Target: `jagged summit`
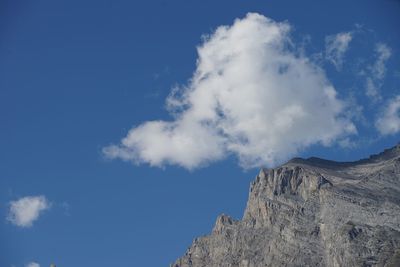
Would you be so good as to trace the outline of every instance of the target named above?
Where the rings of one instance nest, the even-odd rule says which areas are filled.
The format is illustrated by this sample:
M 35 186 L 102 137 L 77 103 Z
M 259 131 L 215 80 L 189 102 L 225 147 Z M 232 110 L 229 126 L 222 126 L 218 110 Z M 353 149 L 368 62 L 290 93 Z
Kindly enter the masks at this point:
M 184 256 L 172 265 L 176 267 L 197 266 L 239 266 L 243 267 L 274 266 L 400 266 L 400 144 L 368 158 L 353 162 L 336 162 L 317 158 L 301 159 L 294 159 L 279 167 L 272 169 L 262 169 L 251 184 L 246 208 L 242 220 L 236 220 L 224 214 L 218 217 L 212 233 L 207 236 L 196 238 Z
M 380 153 L 375 155 L 372 155 L 366 160 L 371 161 L 388 160 L 400 156 L 400 143 L 395 146 L 391 148 L 387 149 Z
M 316 157 L 311 157 L 306 159 L 298 157 L 292 159 L 285 164 L 306 164 L 315 166 L 328 167 L 344 167 L 357 165 L 362 164 L 374 163 L 385 160 L 389 160 L 400 156 L 400 143 L 395 146 L 391 148 L 386 149 L 382 152 L 378 154 L 374 154 L 365 159 L 361 159 L 356 161 L 342 162 L 330 160 L 325 159 Z

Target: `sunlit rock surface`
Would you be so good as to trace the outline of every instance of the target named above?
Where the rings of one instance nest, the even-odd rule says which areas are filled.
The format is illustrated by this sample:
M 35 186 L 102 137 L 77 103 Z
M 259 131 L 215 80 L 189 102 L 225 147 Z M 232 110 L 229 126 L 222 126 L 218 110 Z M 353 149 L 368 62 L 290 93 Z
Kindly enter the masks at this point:
M 360 161 L 341 163 L 316 158 L 304 159 L 294 159 L 276 169 L 262 169 L 250 186 L 249 198 L 242 220 L 236 220 L 226 215 L 219 216 L 210 235 L 196 238 L 185 254 L 171 266 L 177 267 L 200 266 L 239 266 L 243 267 L 268 266 L 386 266 L 391 267 L 400 266 L 400 145 L 381 153 Z

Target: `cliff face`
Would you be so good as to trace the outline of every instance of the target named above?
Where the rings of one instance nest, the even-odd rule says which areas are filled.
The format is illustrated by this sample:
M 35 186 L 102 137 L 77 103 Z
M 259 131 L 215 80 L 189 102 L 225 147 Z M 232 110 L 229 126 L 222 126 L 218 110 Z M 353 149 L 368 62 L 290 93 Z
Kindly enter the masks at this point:
M 243 267 L 270 266 L 400 266 L 400 145 L 367 159 L 348 163 L 341 163 L 314 158 L 306 159 L 294 159 L 276 169 L 262 169 L 251 184 L 248 202 L 242 220 L 235 220 L 226 215 L 219 216 L 210 235 L 196 238 L 183 257 L 177 260 L 172 266 L 176 267 L 199 266 L 239 266 Z

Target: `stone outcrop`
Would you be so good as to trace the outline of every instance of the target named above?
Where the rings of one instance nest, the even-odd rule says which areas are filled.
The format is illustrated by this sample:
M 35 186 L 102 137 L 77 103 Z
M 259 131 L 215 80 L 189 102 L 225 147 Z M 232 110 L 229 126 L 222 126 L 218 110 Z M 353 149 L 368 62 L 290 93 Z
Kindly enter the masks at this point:
M 294 159 L 276 169 L 262 169 L 251 184 L 248 202 L 242 220 L 236 220 L 226 215 L 219 216 L 210 235 L 196 238 L 185 254 L 172 265 L 173 267 L 222 266 L 259 267 L 264 266 L 400 266 L 400 145 L 361 161 L 341 163 L 316 158 L 304 159 Z

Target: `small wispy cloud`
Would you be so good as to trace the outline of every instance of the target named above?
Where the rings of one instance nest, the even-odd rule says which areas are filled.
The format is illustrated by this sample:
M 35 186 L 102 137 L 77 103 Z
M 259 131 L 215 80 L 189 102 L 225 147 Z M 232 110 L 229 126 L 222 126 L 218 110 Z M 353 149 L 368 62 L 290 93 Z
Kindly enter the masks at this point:
M 325 38 L 325 58 L 329 61 L 335 66 L 337 70 L 341 70 L 343 64 L 345 51 L 346 52 L 347 51 L 349 47 L 349 43 L 351 42 L 352 38 L 352 33 L 350 32 L 342 32 L 334 35 L 330 35 Z
M 7 218 L 8 221 L 17 226 L 24 227 L 30 227 L 34 224 L 32 223 L 37 220 L 42 212 L 50 208 L 50 204 L 47 199 L 43 196 L 28 196 L 19 199 L 15 201 L 11 201 L 9 205 L 9 210 Z
M 395 134 L 399 132 L 400 132 L 400 95 L 399 95 L 394 98 L 388 101 L 387 105 L 382 111 L 380 115 L 377 119 L 375 125 L 379 132 L 383 135 L 388 135 Z
M 39 264 L 35 262 L 31 262 L 27 264 L 26 263 L 26 267 L 40 267 L 40 264 Z
M 372 68 L 372 73 L 376 79 L 382 79 L 385 77 L 386 69 L 386 62 L 390 57 L 392 53 L 391 50 L 386 44 L 382 43 L 378 43 L 376 47 L 377 59 L 375 63 Z
M 374 63 L 367 68 L 367 73 L 368 75 L 365 81 L 366 95 L 374 101 L 381 100 L 382 98 L 380 92 L 380 88 L 382 87 L 386 72 L 386 61 L 390 58 L 392 53 L 390 48 L 386 44 L 382 43 L 378 43 L 375 48 L 376 59 Z

